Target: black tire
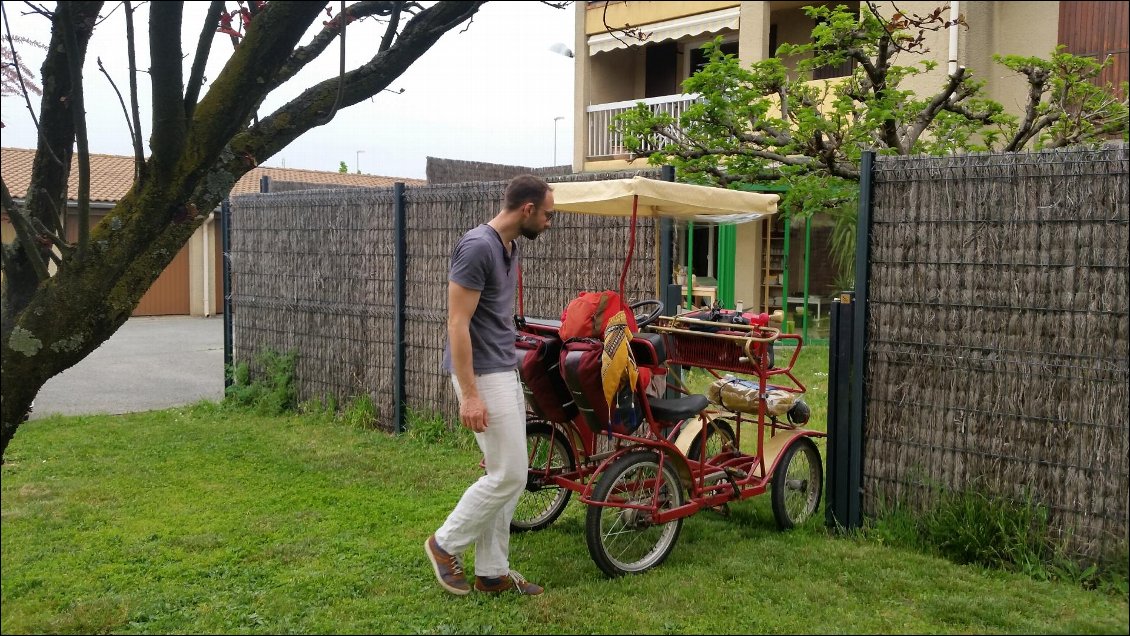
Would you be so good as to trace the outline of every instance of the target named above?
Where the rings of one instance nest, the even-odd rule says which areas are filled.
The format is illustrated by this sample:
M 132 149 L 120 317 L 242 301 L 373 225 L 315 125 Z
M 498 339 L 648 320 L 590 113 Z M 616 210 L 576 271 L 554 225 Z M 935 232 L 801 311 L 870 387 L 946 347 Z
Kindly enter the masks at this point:
M 592 505 L 588 508 L 586 520 L 586 538 L 591 558 L 609 578 L 641 573 L 662 563 L 672 551 L 681 530 L 682 518 L 660 525 L 651 524 L 646 513 L 635 509 L 608 506 Z M 654 451 L 637 451 L 624 456 L 614 462 L 600 477 L 592 496 L 593 502 L 606 502 L 627 496 L 630 501 L 638 501 L 645 505 L 651 505 L 659 473 L 659 454 Z M 678 475 L 671 461 L 665 461 L 663 465 L 661 491 L 663 509 L 671 509 L 684 504 L 684 493 Z
M 790 444 L 782 458 L 774 470 L 771 487 L 771 494 L 773 513 L 778 526 L 782 530 L 787 530 L 802 524 L 813 516 L 818 509 L 822 493 L 823 479 L 822 464 L 819 452 L 815 444 L 808 437 L 800 437 Z
M 700 462 L 715 456 L 726 450 L 736 449 L 736 436 L 729 422 L 721 419 L 712 419 L 708 425 L 706 444 L 706 454 L 702 455 L 702 441 L 701 432 L 694 439 L 689 447 L 687 457 Z
M 520 496 L 510 526 L 512 532 L 520 532 L 541 530 L 553 523 L 564 512 L 573 492 L 552 483 L 545 483 L 544 476 L 547 460 L 552 468 L 568 472 L 575 469 L 575 459 L 571 445 L 566 435 L 560 430 L 555 431 L 551 425 L 543 422 L 528 422 L 526 430 L 527 449 L 530 466 L 526 487 Z M 551 438 L 553 447 L 550 453 Z

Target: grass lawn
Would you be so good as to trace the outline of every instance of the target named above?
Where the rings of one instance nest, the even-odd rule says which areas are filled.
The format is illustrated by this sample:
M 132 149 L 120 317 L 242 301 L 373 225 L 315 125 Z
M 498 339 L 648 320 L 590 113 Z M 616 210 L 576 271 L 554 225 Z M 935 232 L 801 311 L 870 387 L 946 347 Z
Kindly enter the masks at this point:
M 55 417 L 24 424 L 9 447 L 2 473 L 2 633 L 513 633 L 621 634 L 630 633 L 1129 633 L 1127 596 L 1086 590 L 1069 583 L 1038 582 L 1022 575 L 966 566 L 870 540 L 828 534 L 818 525 L 783 533 L 776 531 L 767 496 L 733 504 L 729 519 L 706 511 L 688 519 L 669 561 L 642 576 L 606 580 L 589 556 L 584 539 L 584 506 L 574 499 L 561 519 L 545 530 L 512 537 L 512 565 L 548 590 L 541 597 L 452 597 L 437 586 L 421 546 L 479 472 L 479 456 L 463 431 L 438 442 L 351 427 L 327 416 L 265 417 L 236 413 L 206 403 L 187 408 L 123 416 Z

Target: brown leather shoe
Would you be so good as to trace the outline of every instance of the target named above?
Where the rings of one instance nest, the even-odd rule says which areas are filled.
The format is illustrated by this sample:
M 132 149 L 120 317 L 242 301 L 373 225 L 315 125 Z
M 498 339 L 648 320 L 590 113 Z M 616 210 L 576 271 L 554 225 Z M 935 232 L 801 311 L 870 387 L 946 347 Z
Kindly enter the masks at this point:
M 500 577 L 488 577 L 476 576 L 475 589 L 482 592 L 497 594 L 513 590 L 520 595 L 538 595 L 544 592 L 544 588 L 528 581 L 518 572 L 511 570 L 508 575 Z
M 456 595 L 467 595 L 470 591 L 470 587 L 464 574 L 462 561 L 459 556 L 449 554 L 440 548 L 433 533 L 425 542 L 424 547 L 440 585 L 449 592 Z

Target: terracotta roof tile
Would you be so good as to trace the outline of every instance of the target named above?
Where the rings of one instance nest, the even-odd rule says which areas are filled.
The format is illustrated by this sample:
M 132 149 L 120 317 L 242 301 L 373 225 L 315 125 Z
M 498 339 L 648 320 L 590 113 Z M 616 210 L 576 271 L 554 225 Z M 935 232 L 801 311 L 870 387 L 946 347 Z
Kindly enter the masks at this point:
M 280 168 L 260 166 L 248 172 L 233 187 L 231 195 L 259 192 L 260 177 L 267 175 L 274 181 L 298 182 L 324 186 L 363 187 L 387 187 L 398 181 L 411 185 L 425 185 L 425 180 L 362 174 L 355 174 L 288 168 Z M 91 202 L 115 202 L 127 193 L 133 183 L 134 157 L 91 153 L 90 158 L 91 184 Z M 30 181 L 35 150 L 31 149 L 0 147 L 0 170 L 13 198 L 22 199 L 26 194 Z M 67 197 L 72 200 L 77 199 L 78 172 L 77 159 L 73 158 Z

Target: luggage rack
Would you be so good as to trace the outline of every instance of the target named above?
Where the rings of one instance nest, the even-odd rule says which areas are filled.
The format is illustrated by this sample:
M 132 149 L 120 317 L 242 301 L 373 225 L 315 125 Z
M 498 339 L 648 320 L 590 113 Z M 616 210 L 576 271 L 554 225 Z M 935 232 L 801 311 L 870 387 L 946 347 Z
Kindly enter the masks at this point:
M 803 388 L 803 384 L 793 375 L 792 370 L 801 349 L 802 339 L 799 334 L 781 334 L 778 329 L 762 325 L 747 325 L 716 322 L 678 316 L 674 317 L 661 316 L 647 329 L 663 335 L 668 364 L 704 368 L 719 378 L 718 370 L 767 378 L 776 375 L 787 375 L 797 387 Z M 771 351 L 774 344 L 785 340 L 794 341 L 795 346 L 786 366 L 774 366 Z

